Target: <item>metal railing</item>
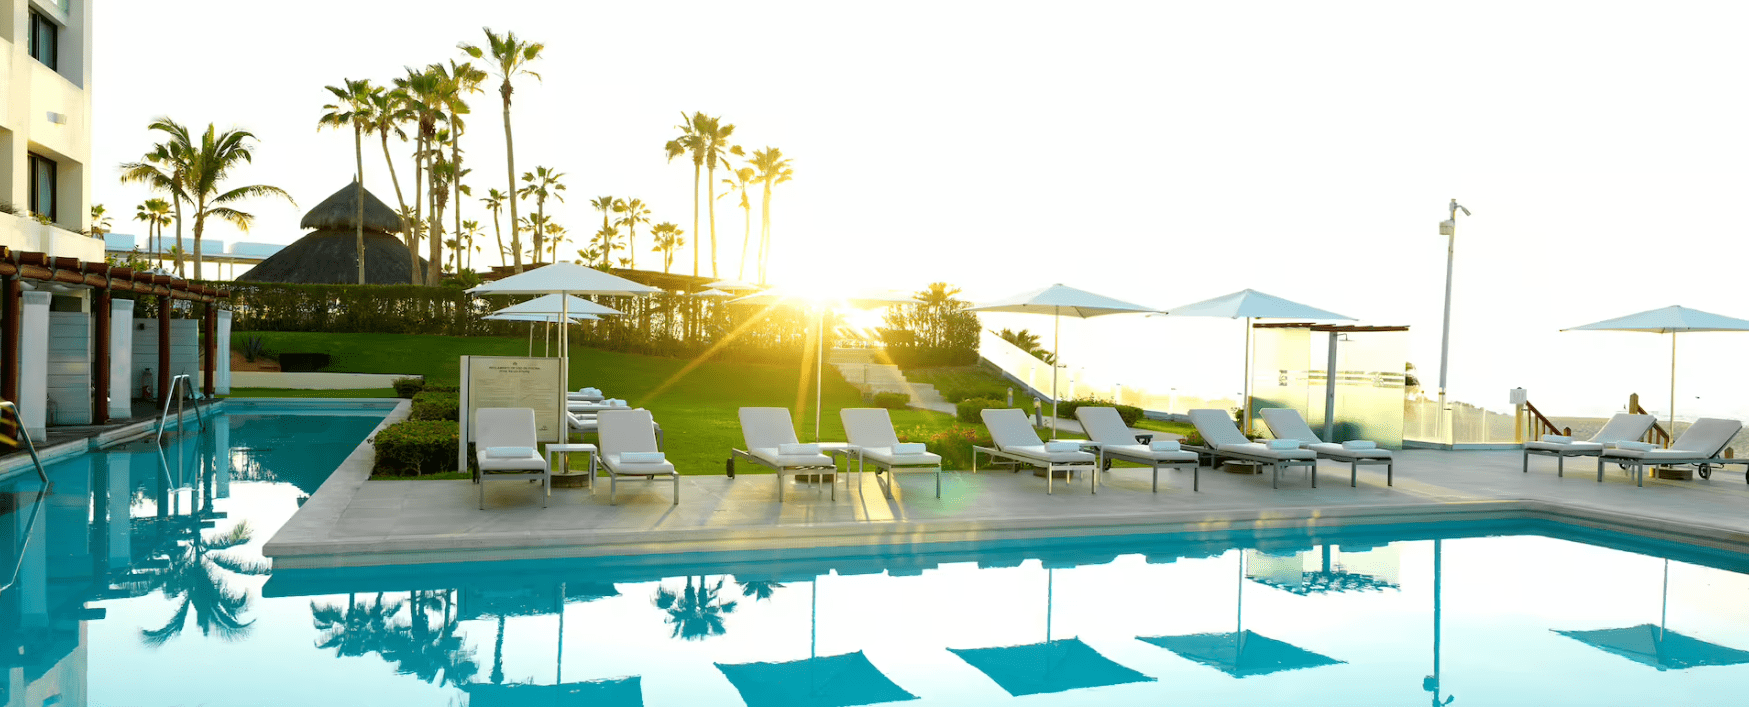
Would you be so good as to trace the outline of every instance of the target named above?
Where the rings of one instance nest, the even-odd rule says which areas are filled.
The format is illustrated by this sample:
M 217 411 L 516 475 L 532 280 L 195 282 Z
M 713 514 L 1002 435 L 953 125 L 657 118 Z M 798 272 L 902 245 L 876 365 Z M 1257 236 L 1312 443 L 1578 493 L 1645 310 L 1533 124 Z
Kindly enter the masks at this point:
M 34 466 L 44 484 L 48 484 L 49 480 L 32 441 L 19 409 L 15 403 L 8 401 L 0 401 L 0 411 L 10 410 L 13 418 L 16 422 L 19 432 L 19 436 L 30 456 Z
M 182 431 L 182 420 L 184 413 L 183 401 L 187 398 L 192 398 L 196 400 L 195 410 L 197 421 L 200 425 L 200 430 L 205 430 L 206 424 L 200 412 L 198 393 L 193 389 L 191 376 L 187 374 L 173 376 L 168 389 L 163 411 L 160 418 L 155 439 L 155 444 L 162 445 L 162 436 L 166 426 L 171 401 L 174 399 L 177 405 L 177 431 L 179 435 Z M 187 394 L 179 394 L 179 390 Z

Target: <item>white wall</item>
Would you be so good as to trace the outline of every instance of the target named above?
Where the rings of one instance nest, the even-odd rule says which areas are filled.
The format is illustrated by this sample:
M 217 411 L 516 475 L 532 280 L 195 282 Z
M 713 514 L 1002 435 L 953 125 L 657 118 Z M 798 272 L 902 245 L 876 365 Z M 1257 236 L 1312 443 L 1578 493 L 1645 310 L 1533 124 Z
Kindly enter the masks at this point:
M 130 387 L 132 364 L 132 349 L 135 330 L 133 326 L 133 312 L 135 304 L 134 300 L 111 299 L 110 337 L 110 396 L 108 402 L 109 417 L 113 420 L 132 418 L 131 398 L 134 392 Z
M 19 360 L 20 364 L 19 404 L 24 426 L 34 439 L 45 439 L 49 332 L 49 312 L 50 294 L 38 291 L 25 291 L 23 297 Z
M 233 313 L 229 310 L 220 310 L 217 314 L 216 335 L 217 352 L 216 357 L 217 366 L 215 370 L 215 394 L 229 394 L 231 389 L 231 373 L 230 364 L 232 359 L 231 348 L 231 330 Z
M 47 396 L 54 409 L 54 416 L 48 421 L 57 425 L 87 425 L 92 423 L 92 361 L 91 316 L 83 312 L 50 312 L 48 329 Z
M 160 393 L 157 389 L 158 359 L 158 321 L 154 319 L 134 319 L 134 341 L 131 376 L 131 395 L 138 397 L 145 370 L 152 369 L 152 374 L 149 379 L 155 397 Z M 186 374 L 194 378 L 195 388 L 199 389 L 202 382 L 198 363 L 198 319 L 173 319 L 171 323 L 171 376 Z

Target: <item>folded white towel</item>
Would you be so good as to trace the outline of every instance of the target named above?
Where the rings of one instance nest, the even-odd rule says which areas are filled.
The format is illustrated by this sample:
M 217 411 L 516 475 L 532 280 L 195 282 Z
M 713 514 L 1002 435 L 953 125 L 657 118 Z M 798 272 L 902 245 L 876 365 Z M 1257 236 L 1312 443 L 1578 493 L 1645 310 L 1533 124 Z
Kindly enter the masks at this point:
M 581 389 L 577 392 L 587 395 L 599 396 L 602 394 L 600 389 L 591 387 L 586 387 Z
M 1377 449 L 1377 443 L 1369 440 L 1353 440 L 1340 443 L 1344 449 L 1357 450 Z
M 778 453 L 785 456 L 798 455 L 816 455 L 820 453 L 820 448 L 818 444 L 810 443 L 781 443 L 778 447 Z
M 618 408 L 627 407 L 627 401 L 623 399 L 609 399 L 605 401 L 608 406 Z
M 1636 441 L 1619 441 L 1615 443 L 1615 448 L 1620 449 L 1642 451 L 1651 451 L 1659 448 L 1654 444 Z
M 925 443 L 899 443 L 893 447 L 892 452 L 896 455 L 919 454 L 927 453 L 927 448 Z
M 1082 448 L 1079 443 L 1071 441 L 1054 441 L 1046 443 L 1045 447 L 1046 451 L 1054 453 L 1061 452 L 1073 452 L 1078 451 Z
M 1149 447 L 1151 451 L 1181 451 L 1181 443 L 1178 441 L 1161 440 L 1152 442 Z
M 1270 439 L 1265 442 L 1266 446 L 1272 450 L 1294 450 L 1300 448 L 1300 441 L 1292 439 Z
M 502 459 L 507 458 L 524 458 L 536 455 L 535 449 L 528 447 L 520 447 L 510 446 L 508 447 L 490 447 L 485 450 L 488 458 Z
M 619 461 L 623 463 L 659 463 L 665 461 L 665 452 L 625 452 L 620 455 Z
M 1574 441 L 1573 437 L 1564 435 L 1543 435 L 1541 441 L 1545 442 L 1567 444 Z

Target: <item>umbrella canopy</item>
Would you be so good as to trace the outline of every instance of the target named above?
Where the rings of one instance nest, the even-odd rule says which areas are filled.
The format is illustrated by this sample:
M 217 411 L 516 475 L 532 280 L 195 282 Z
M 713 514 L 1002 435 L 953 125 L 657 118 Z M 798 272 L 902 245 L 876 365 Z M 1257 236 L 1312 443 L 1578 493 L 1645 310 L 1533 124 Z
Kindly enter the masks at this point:
M 734 295 L 730 292 L 725 291 L 718 289 L 713 288 L 694 293 L 690 296 L 701 297 L 733 297 Z
M 1060 363 L 1060 319 L 1064 316 L 1083 318 L 1116 314 L 1157 312 L 1157 309 L 1118 300 L 1060 284 L 1054 284 L 1047 287 L 988 302 L 967 310 L 975 312 L 994 312 L 1048 314 L 1054 316 L 1052 379 L 1052 433 L 1054 438 L 1056 429 L 1058 393 L 1057 388 L 1057 368 Z
M 1562 635 L 1659 670 L 1684 669 L 1696 667 L 1734 665 L 1749 663 L 1749 652 L 1727 647 L 1691 637 L 1650 624 L 1643 624 L 1634 627 L 1583 631 L 1554 631 Z
M 1004 690 L 1013 696 L 1063 692 L 1068 690 L 1153 681 L 1153 678 L 1110 660 L 1077 638 L 1013 646 L 967 649 L 948 649 L 997 683 Z
M 562 315 L 555 313 L 526 313 L 502 312 L 503 311 L 483 316 L 484 319 L 502 321 L 537 322 L 546 322 L 551 323 L 560 321 Z M 599 320 L 600 317 L 592 314 L 578 313 L 574 312 L 569 315 L 570 320 L 577 322 L 589 320 Z
M 894 683 L 869 661 L 861 651 L 851 653 L 784 662 L 732 664 L 715 664 L 740 694 L 747 707 L 844 707 L 913 700 L 918 698 Z
M 573 314 L 583 313 L 598 315 L 619 315 L 623 313 L 615 309 L 572 295 L 549 294 L 500 309 L 497 313 L 514 313 L 559 314 L 561 310 Z
M 1164 648 L 1190 660 L 1213 667 L 1237 678 L 1344 663 L 1338 660 L 1260 635 L 1248 630 L 1238 632 L 1149 637 L 1137 637 L 1142 641 Z
M 560 262 L 544 266 L 469 289 L 471 294 L 545 294 L 556 293 L 622 295 L 640 295 L 661 292 L 658 288 L 651 287 L 595 269 L 571 263 Z
M 1749 321 L 1678 306 L 1670 306 L 1569 328 L 1561 331 L 1629 331 L 1671 334 L 1671 375 L 1669 420 L 1671 437 L 1675 436 L 1674 421 L 1676 366 L 1676 334 L 1683 332 L 1749 331 Z
M 1245 363 L 1241 423 L 1241 430 L 1249 431 L 1251 420 L 1250 380 L 1251 348 L 1251 320 L 1257 318 L 1323 320 L 1351 320 L 1352 318 L 1249 289 L 1170 309 L 1164 313 L 1173 316 L 1220 317 L 1245 320 Z

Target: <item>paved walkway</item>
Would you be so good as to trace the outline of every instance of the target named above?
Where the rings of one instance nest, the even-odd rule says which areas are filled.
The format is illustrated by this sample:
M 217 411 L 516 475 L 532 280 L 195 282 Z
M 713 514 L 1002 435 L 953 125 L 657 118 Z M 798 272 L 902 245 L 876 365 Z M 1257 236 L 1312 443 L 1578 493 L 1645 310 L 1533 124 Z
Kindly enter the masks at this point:
M 1057 482 L 1051 496 L 1041 475 L 1003 471 L 944 473 L 942 498 L 935 498 L 933 472 L 901 473 L 889 499 L 875 474 L 843 473 L 834 486 L 793 481 L 782 505 L 776 501 L 776 475 L 684 476 L 679 505 L 671 505 L 669 481 L 621 480 L 618 505 L 609 505 L 605 478 L 592 496 L 588 488 L 556 488 L 547 508 L 540 507 L 538 486 L 519 480 L 494 480 L 486 485 L 486 511 L 477 509 L 479 487 L 467 481 L 366 482 L 371 448 L 365 444 L 264 548 L 280 568 L 427 563 L 431 562 L 892 544 L 1050 536 L 1203 531 L 1422 521 L 1538 517 L 1735 550 L 1749 549 L 1749 488 L 1740 474 L 1686 482 L 1649 479 L 1641 489 L 1613 465 L 1599 484 L 1594 465 L 1570 460 L 1566 477 L 1557 478 L 1553 459 L 1532 458 L 1530 474 L 1521 473 L 1518 451 L 1400 451 L 1394 487 L 1380 467 L 1363 467 L 1351 488 L 1347 466 L 1324 462 L 1315 489 L 1303 470 L 1284 475 L 1281 488 L 1272 490 L 1269 477 L 1201 468 L 1201 493 L 1192 493 L 1189 470 L 1161 470 L 1161 492 L 1149 492 L 1150 469 L 1120 468 L 1104 474 L 1098 494 L 1090 494 L 1088 478 Z

